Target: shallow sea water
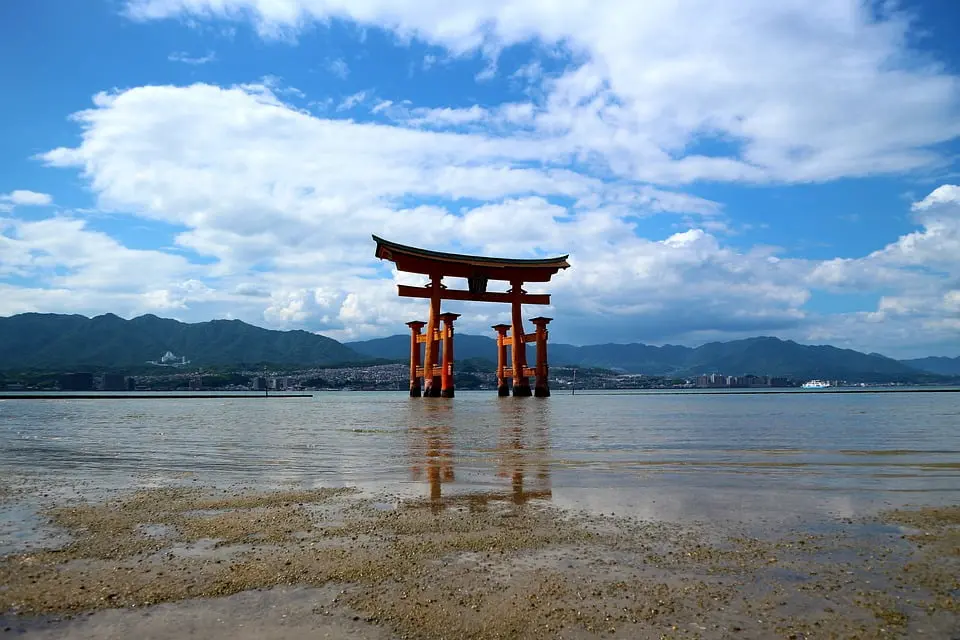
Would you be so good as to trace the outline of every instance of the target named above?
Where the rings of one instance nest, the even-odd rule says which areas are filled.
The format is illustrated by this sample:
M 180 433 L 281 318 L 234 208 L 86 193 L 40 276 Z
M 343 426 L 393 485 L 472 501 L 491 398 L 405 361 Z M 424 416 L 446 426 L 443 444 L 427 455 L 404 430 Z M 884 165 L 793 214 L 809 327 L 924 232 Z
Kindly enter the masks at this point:
M 757 521 L 767 525 L 825 522 L 867 514 L 890 506 L 956 504 L 960 495 L 960 393 L 819 394 L 815 392 L 758 395 L 583 393 L 545 398 L 498 398 L 489 392 L 459 392 L 456 399 L 410 399 L 403 393 L 316 393 L 313 398 L 246 398 L 179 400 L 0 400 L 0 479 L 9 491 L 27 482 L 37 491 L 94 497 L 105 491 L 151 487 L 175 483 L 267 489 L 289 486 L 355 486 L 370 494 L 441 499 L 461 493 L 477 493 L 516 501 L 545 500 L 563 508 L 678 521 Z M 23 501 L 0 497 L 0 554 L 19 548 L 37 526 Z

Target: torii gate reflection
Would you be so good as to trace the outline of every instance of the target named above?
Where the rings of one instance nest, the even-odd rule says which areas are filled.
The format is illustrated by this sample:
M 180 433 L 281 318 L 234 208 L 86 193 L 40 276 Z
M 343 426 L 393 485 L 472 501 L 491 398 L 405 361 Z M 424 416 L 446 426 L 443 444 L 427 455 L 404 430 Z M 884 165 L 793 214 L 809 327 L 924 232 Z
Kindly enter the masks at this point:
M 550 439 L 550 406 L 545 403 L 504 403 L 500 402 L 496 414 L 500 424 L 493 459 L 487 458 L 495 478 L 510 478 L 510 488 L 506 490 L 456 492 L 445 496 L 442 485 L 455 482 L 455 462 L 459 456 L 465 458 L 477 452 L 465 450 L 458 452 L 454 440 L 455 409 L 449 404 L 424 404 L 421 411 L 415 411 L 418 423 L 408 427 L 411 476 L 414 481 L 426 481 L 429 487 L 429 498 L 431 509 L 438 513 L 451 504 L 467 504 L 472 511 L 486 510 L 490 501 L 511 502 L 516 505 L 523 505 L 534 499 L 549 500 L 552 496 L 549 461 Z M 470 466 L 486 467 L 483 456 L 476 456 L 477 463 Z M 484 429 L 484 424 L 478 424 L 475 428 Z M 470 414 L 470 419 L 475 418 L 477 414 Z

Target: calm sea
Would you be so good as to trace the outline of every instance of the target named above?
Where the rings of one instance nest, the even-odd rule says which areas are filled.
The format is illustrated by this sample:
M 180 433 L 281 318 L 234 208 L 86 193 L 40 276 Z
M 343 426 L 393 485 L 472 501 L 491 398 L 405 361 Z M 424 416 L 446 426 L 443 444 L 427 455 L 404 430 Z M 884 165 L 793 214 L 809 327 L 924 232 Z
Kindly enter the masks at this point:
M 24 482 L 52 493 L 69 490 L 85 494 L 119 488 L 151 487 L 175 482 L 208 486 L 240 485 L 259 488 L 351 485 L 373 493 L 442 498 L 464 493 L 518 500 L 543 499 L 563 507 L 677 520 L 761 519 L 765 522 L 856 516 L 890 505 L 957 503 L 960 496 L 960 393 L 823 394 L 815 392 L 761 395 L 590 394 L 556 395 L 549 399 L 500 399 L 489 392 L 460 392 L 455 400 L 407 398 L 403 393 L 353 393 L 317 393 L 313 398 L 169 400 L 3 400 L 0 395 L 0 478 L 9 486 Z M 0 512 L 0 552 L 23 534 L 30 521 L 24 504 L 7 500 Z

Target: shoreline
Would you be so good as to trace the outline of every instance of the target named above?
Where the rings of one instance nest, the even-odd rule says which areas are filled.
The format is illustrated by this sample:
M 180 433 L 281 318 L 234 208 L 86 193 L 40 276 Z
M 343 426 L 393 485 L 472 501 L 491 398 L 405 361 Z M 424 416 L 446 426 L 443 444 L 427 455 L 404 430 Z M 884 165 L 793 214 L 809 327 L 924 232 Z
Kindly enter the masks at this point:
M 119 400 L 142 399 L 223 399 L 280 398 L 312 398 L 314 394 L 300 393 L 295 394 L 283 393 L 278 393 L 267 395 L 261 394 L 256 396 L 252 393 L 241 395 L 237 393 L 229 394 L 213 394 L 201 392 L 188 394 L 161 392 L 145 393 L 133 393 L 106 395 L 81 393 L 67 394 L 56 392 L 47 393 L 43 392 L 38 392 L 34 394 L 10 394 L 0 393 L 0 400 L 63 400 L 76 399 Z
M 0 557 L 0 626 L 36 638 L 110 636 L 183 637 L 184 624 L 202 637 L 298 637 L 325 632 L 342 637 L 642 637 L 761 638 L 834 634 L 844 637 L 936 637 L 960 628 L 956 595 L 960 558 L 949 553 L 958 543 L 959 507 L 901 509 L 858 520 L 837 521 L 837 530 L 826 534 L 799 527 L 767 537 L 754 537 L 732 523 L 687 524 L 570 512 L 536 499 L 519 505 L 502 496 L 463 494 L 435 500 L 362 495 L 350 488 L 280 490 L 268 492 L 198 488 L 157 488 L 121 494 L 103 502 L 44 500 L 43 513 L 53 529 L 69 533 L 71 540 L 58 550 L 34 550 Z M 244 612 L 262 609 L 261 623 Z

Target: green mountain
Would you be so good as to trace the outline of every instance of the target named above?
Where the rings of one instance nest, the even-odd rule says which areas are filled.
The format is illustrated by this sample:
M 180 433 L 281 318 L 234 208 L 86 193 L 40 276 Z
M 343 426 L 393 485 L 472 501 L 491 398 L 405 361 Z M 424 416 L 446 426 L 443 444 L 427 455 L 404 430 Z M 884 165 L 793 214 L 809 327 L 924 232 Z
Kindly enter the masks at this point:
M 952 358 L 939 356 L 937 357 L 930 357 L 901 361 L 902 363 L 919 370 L 935 374 L 947 376 L 960 376 L 960 357 Z
M 722 373 L 730 375 L 766 375 L 799 379 L 841 379 L 853 382 L 908 382 L 934 379 L 930 374 L 879 354 L 870 354 L 824 345 L 804 345 L 771 337 L 758 337 L 728 342 L 714 342 L 695 348 L 671 345 L 658 347 L 638 343 L 579 346 L 564 344 L 549 344 L 549 359 L 554 366 L 571 365 L 619 370 L 624 372 L 689 377 L 707 373 Z M 409 336 L 396 335 L 386 338 L 348 343 L 349 348 L 369 357 L 405 359 L 409 352 Z M 496 348 L 494 338 L 458 334 L 455 347 L 457 358 L 482 358 L 496 360 Z M 533 346 L 528 345 L 528 362 L 533 360 Z
M 232 366 L 261 364 L 319 366 L 376 360 L 406 361 L 409 354 L 409 336 L 400 335 L 346 344 L 306 331 L 271 331 L 232 319 L 189 324 L 147 315 L 128 320 L 110 314 L 89 318 L 83 316 L 29 313 L 0 319 L 0 370 L 64 370 L 82 368 L 127 369 L 146 366 L 147 361 L 159 359 L 167 350 L 187 358 L 193 366 Z M 856 382 L 916 382 L 937 380 L 937 374 L 956 376 L 960 359 L 930 358 L 904 363 L 879 355 L 826 346 L 805 345 L 770 337 L 762 337 L 726 342 L 714 342 L 695 348 L 671 345 L 653 346 L 638 343 L 579 346 L 550 343 L 549 358 L 553 366 L 572 365 L 654 375 L 689 377 L 707 373 L 771 375 L 799 379 L 840 379 Z M 464 365 L 470 360 L 492 364 L 497 358 L 494 338 L 457 333 L 454 357 Z M 534 345 L 528 345 L 528 361 L 534 362 Z
M 129 320 L 110 314 L 90 318 L 74 315 L 26 313 L 10 317 L 0 317 L 0 370 L 45 369 L 64 369 L 84 367 L 102 367 L 119 368 L 143 366 L 150 360 L 158 360 L 167 351 L 187 358 L 192 365 L 206 366 L 266 363 L 312 365 L 325 365 L 363 360 L 362 356 L 332 339 L 305 331 L 271 331 L 236 320 L 217 320 L 192 324 L 146 315 Z

